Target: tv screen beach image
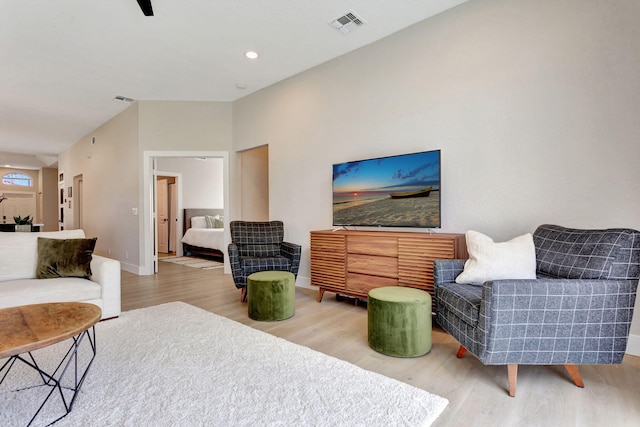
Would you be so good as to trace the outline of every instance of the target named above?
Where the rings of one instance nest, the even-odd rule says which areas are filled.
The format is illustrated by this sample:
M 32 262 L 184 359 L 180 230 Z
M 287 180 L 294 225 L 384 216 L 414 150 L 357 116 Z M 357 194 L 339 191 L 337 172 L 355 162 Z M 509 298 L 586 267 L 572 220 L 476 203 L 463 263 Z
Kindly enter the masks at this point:
M 440 150 L 358 161 L 337 164 L 333 166 L 333 225 L 342 225 L 423 227 L 427 228 L 440 227 Z

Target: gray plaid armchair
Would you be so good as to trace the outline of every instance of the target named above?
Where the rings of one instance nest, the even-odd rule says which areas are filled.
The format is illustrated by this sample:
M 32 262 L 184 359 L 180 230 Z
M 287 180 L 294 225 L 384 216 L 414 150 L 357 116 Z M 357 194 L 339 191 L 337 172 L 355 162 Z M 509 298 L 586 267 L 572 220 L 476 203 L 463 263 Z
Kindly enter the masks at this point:
M 584 230 L 565 228 L 553 225 L 542 225 L 533 234 L 536 256 L 536 280 L 503 280 L 487 281 L 481 286 L 455 283 L 455 278 L 463 271 L 465 260 L 436 260 L 434 267 L 437 322 L 460 343 L 457 357 L 462 357 L 468 350 L 485 365 L 508 365 L 509 395 L 515 396 L 518 364 L 547 365 L 564 365 L 571 378 L 578 387 L 585 387 L 576 365 L 585 364 L 621 364 L 626 349 L 640 273 L 640 232 L 629 229 Z
M 284 227 L 282 221 L 259 222 L 237 221 L 231 221 L 230 226 L 231 242 L 228 247 L 228 254 L 234 282 L 237 288 L 242 290 L 241 301 L 246 301 L 247 277 L 253 273 L 263 271 L 287 271 L 293 273 L 297 278 L 301 254 L 301 246 L 293 243 L 284 242 Z

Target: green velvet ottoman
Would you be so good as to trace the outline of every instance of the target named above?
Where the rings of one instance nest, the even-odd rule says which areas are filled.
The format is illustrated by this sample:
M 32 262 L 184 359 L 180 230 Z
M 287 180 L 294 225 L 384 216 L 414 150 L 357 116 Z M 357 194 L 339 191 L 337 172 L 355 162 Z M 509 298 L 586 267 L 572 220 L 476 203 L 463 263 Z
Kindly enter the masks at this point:
M 376 351 L 386 355 L 398 357 L 415 357 L 424 355 L 430 351 L 432 344 L 432 303 L 430 294 L 424 291 L 407 287 L 391 286 L 372 289 L 368 294 L 368 340 L 370 347 Z
M 262 271 L 250 275 L 247 279 L 248 314 L 251 319 L 262 321 L 274 321 L 283 320 L 292 317 L 295 312 L 295 278 L 292 273 L 284 271 Z

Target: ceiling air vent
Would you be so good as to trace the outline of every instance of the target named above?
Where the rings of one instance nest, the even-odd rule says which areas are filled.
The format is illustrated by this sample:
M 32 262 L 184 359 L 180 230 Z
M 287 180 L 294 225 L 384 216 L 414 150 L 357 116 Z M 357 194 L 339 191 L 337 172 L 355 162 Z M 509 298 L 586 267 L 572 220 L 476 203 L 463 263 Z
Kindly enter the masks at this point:
M 366 23 L 363 19 L 358 17 L 354 12 L 350 11 L 334 20 L 329 23 L 336 29 L 344 34 L 346 34 L 354 30 L 358 27 Z
M 134 99 L 120 95 L 116 95 L 114 98 L 114 100 L 122 102 L 131 103 L 135 101 Z

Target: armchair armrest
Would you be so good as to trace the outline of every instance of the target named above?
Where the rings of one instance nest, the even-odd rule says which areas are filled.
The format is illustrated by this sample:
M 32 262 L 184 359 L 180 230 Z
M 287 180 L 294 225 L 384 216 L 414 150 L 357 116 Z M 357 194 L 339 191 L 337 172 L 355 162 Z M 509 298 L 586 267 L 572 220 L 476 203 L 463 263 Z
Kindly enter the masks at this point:
M 620 363 L 625 352 L 633 313 L 638 282 L 634 280 L 543 279 L 529 280 L 507 280 L 489 281 L 484 284 L 478 326 L 486 334 L 486 364 L 516 363 L 533 364 L 601 364 Z
M 296 278 L 299 268 L 300 261 L 301 255 L 301 245 L 296 244 L 287 242 L 281 242 L 281 254 L 291 260 L 291 272 Z
M 228 247 L 228 253 L 230 266 L 233 278 L 237 288 L 240 288 L 246 286 L 246 279 L 244 276 L 240 263 L 239 250 L 236 243 L 230 243 Z
M 466 260 L 460 259 L 452 259 L 448 260 L 434 260 L 434 285 L 436 288 L 441 284 L 454 282 L 456 277 L 463 271 Z
M 93 254 L 90 266 L 92 274 L 89 279 L 101 285 L 102 299 L 102 319 L 118 317 L 121 312 L 121 279 L 120 262 L 116 260 Z

